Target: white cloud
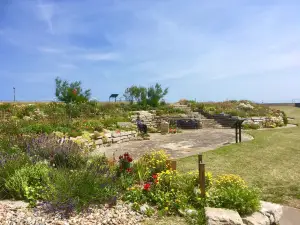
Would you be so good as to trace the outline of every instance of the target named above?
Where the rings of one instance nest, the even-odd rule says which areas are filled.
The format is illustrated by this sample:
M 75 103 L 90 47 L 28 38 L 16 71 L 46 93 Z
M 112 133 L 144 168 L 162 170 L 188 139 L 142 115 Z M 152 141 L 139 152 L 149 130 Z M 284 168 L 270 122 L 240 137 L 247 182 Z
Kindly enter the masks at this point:
M 48 27 L 48 31 L 52 34 L 54 34 L 53 25 L 52 18 L 53 20 L 54 12 L 54 5 L 52 4 L 44 4 L 42 0 L 38 0 L 38 6 L 37 4 L 38 10 L 38 14 L 42 20 L 46 23 Z
M 85 54 L 81 56 L 84 59 L 91 61 L 113 61 L 117 59 L 118 59 L 118 55 L 114 53 L 87 53 L 89 54 Z
M 49 53 L 63 53 L 64 51 L 60 49 L 48 47 L 38 47 L 38 49 L 40 52 Z
M 78 68 L 76 65 L 72 64 L 60 64 L 59 67 L 67 69 L 74 69 Z

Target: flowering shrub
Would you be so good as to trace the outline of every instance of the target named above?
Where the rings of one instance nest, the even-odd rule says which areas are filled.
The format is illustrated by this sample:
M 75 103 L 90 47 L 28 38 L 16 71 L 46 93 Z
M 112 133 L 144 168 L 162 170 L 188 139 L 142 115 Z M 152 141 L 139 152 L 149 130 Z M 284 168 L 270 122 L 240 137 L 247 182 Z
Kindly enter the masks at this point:
M 124 153 L 124 154 L 119 156 L 119 172 L 122 173 L 131 173 L 132 171 L 131 164 L 133 160 L 131 156 L 130 157 L 129 153 Z
M 220 208 L 226 208 L 236 210 L 242 215 L 249 214 L 259 210 L 259 206 L 260 208 L 259 194 L 258 190 L 248 187 L 245 182 L 242 178 L 236 175 L 229 174 L 227 175 L 219 176 L 215 181 L 212 187 L 209 191 L 209 197 L 207 201 L 209 206 Z
M 80 146 L 73 142 L 69 140 L 64 140 L 59 138 L 54 135 L 41 135 L 27 141 L 26 146 L 26 153 L 31 156 L 34 161 L 48 160 L 51 166 L 58 167 L 65 167 L 73 169 L 85 166 L 84 152 Z
M 157 151 L 149 153 L 144 154 L 139 160 L 139 163 L 143 164 L 147 169 L 148 176 L 151 176 L 152 174 L 156 174 L 160 172 L 165 171 L 168 167 L 167 163 L 168 157 L 164 150 L 160 150 L 162 151 Z

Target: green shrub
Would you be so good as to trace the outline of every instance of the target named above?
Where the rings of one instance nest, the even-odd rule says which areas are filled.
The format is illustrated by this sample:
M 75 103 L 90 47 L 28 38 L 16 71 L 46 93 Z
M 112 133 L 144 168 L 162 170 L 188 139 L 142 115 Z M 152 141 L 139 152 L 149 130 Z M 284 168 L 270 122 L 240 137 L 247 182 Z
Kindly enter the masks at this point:
M 52 182 L 55 183 L 55 188 L 49 201 L 50 201 L 55 205 L 67 205 L 71 203 L 78 209 L 81 209 L 91 204 L 96 203 L 105 203 L 113 198 L 116 198 L 118 190 L 118 185 L 116 184 L 115 175 L 107 173 L 96 173 L 86 170 L 77 170 L 71 171 L 59 169 L 59 170 L 54 171 L 53 175 Z
M 212 207 L 221 208 L 225 208 L 229 209 L 236 210 L 242 215 L 247 215 L 259 210 L 260 207 L 259 192 L 255 189 L 247 186 L 244 180 L 242 180 L 238 175 L 232 175 L 228 174 L 230 175 L 225 175 L 218 177 L 213 186 L 209 191 L 209 196 L 210 196 L 207 200 L 208 205 Z
M 38 200 L 43 200 L 47 199 L 51 191 L 52 185 L 50 182 L 49 175 L 50 169 L 47 165 L 43 164 L 38 164 L 34 165 L 27 165 L 15 171 L 15 173 L 7 179 L 5 183 L 5 187 L 7 190 L 9 195 L 15 199 L 26 200 L 33 204 Z
M 283 116 L 284 125 L 287 125 L 288 123 L 288 118 L 285 112 L 283 111 L 281 111 L 281 112 Z
M 248 123 L 244 124 L 244 122 L 242 125 L 243 129 L 255 129 L 253 130 L 258 129 L 260 128 L 260 125 L 258 124 L 252 123 Z
M 5 186 L 5 182 L 18 170 L 24 166 L 26 165 L 30 165 L 31 163 L 28 156 L 23 153 L 18 152 L 11 154 L 4 152 L 0 152 L 0 198 L 6 198 L 10 197 L 9 193 Z

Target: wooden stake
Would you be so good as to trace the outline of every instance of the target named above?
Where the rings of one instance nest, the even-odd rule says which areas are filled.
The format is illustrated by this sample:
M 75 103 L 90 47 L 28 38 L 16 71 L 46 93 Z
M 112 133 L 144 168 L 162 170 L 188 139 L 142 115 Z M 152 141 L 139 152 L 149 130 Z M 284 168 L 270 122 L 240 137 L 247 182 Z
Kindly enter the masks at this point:
M 199 182 L 201 193 L 201 197 L 203 197 L 203 199 L 206 195 L 205 190 L 205 163 L 201 162 L 199 165 Z

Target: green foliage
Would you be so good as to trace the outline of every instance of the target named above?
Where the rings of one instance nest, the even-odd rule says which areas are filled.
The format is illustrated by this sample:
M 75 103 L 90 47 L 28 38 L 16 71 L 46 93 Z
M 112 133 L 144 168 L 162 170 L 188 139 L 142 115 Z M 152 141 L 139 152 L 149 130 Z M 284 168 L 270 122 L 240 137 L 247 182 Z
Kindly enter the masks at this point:
M 149 105 L 153 107 L 157 107 L 162 99 L 162 98 L 168 94 L 168 88 L 164 89 L 162 89 L 161 85 L 157 83 L 156 82 L 155 86 L 152 86 L 147 89 L 147 100 Z
M 62 170 L 61 169 L 54 172 L 53 175 L 52 182 L 55 183 L 55 188 L 49 201 L 56 205 L 66 205 L 70 204 L 74 205 L 77 209 L 81 209 L 91 204 L 96 203 L 104 203 L 112 198 L 117 197 L 118 188 L 112 176 L 102 171 L 101 173 L 94 173 L 93 171 L 85 170 L 78 170 L 74 171 Z
M 209 192 L 210 197 L 207 201 L 210 206 L 218 208 L 226 208 L 236 210 L 242 215 L 247 215 L 259 210 L 260 206 L 259 194 L 258 190 L 247 186 L 244 180 L 242 180 L 238 175 L 232 175 L 228 174 L 230 175 L 225 175 L 218 177 L 213 186 Z
M 283 111 L 281 111 L 283 117 L 284 125 L 287 125 L 288 123 L 288 118 L 285 112 Z
M 157 83 L 153 86 L 151 86 L 147 88 L 140 86 L 134 86 L 134 85 L 126 89 L 124 95 L 125 99 L 131 103 L 137 102 L 140 105 L 144 106 L 144 107 L 148 105 L 152 107 L 158 107 L 160 102 L 163 98 L 163 97 L 167 95 L 168 91 L 168 88 L 164 89 L 162 89 L 161 85 Z
M 63 102 L 66 103 L 74 103 L 87 102 L 89 99 L 91 95 L 91 91 L 89 90 L 87 90 L 83 91 L 81 82 L 78 81 L 69 83 L 67 80 L 63 81 L 58 76 L 55 80 L 56 84 L 56 89 L 55 94 L 58 100 Z
M 146 105 L 147 103 L 147 89 L 145 87 L 139 86 L 140 87 L 133 85 L 125 90 L 124 96 L 126 100 L 130 102 L 132 105 L 135 102 L 137 102 L 142 105 Z
M 31 165 L 25 166 L 18 170 L 16 170 L 14 174 L 8 178 L 5 184 L 5 188 L 10 196 L 16 199 L 24 199 L 28 201 L 33 205 L 38 200 L 44 200 L 48 198 L 52 188 L 50 181 L 49 175 L 50 169 L 47 165 L 41 164 L 37 164 L 35 165 Z
M 6 181 L 18 170 L 22 168 L 23 166 L 31 164 L 31 163 L 28 156 L 23 153 L 19 152 L 11 153 L 0 152 L 0 198 L 6 198 L 10 197 L 10 195 L 6 187 L 5 186 Z
M 259 124 L 251 123 L 245 123 L 247 124 L 243 123 L 242 126 L 243 129 L 251 129 L 255 130 L 260 128 L 260 125 Z

